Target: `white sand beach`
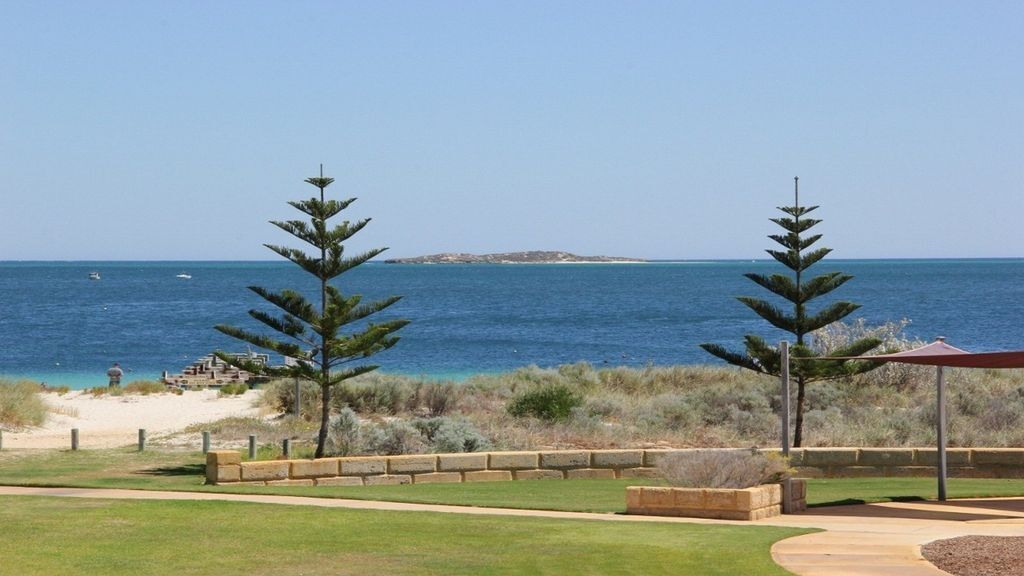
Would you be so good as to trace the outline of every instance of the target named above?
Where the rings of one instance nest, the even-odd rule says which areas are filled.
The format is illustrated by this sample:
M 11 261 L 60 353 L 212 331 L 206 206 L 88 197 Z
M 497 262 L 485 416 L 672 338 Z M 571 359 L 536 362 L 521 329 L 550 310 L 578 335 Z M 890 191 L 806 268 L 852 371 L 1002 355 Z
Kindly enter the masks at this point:
M 219 397 L 215 390 L 187 391 L 181 395 L 167 393 L 148 395 L 96 396 L 80 391 L 73 391 L 65 394 L 45 393 L 43 397 L 52 410 L 44 426 L 20 431 L 5 431 L 3 437 L 3 449 L 43 449 L 70 448 L 71 429 L 79 428 L 80 448 L 110 448 L 136 444 L 140 427 L 147 430 L 147 439 L 158 440 L 163 436 L 179 431 L 192 424 L 210 422 L 231 416 L 248 417 L 265 415 L 256 405 L 262 391 L 251 390 L 242 395 Z

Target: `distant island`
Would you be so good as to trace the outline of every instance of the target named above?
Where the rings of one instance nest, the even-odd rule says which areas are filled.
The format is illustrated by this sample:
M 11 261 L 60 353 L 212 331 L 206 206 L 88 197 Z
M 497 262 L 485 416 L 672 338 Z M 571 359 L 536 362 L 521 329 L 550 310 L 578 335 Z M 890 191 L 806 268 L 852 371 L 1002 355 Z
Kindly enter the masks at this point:
M 407 258 L 387 259 L 384 263 L 393 264 L 551 264 L 574 263 L 645 263 L 645 259 L 620 257 L 598 256 L 581 256 L 566 252 L 558 251 L 528 251 L 524 252 L 501 253 L 478 255 L 463 253 L 445 253 Z

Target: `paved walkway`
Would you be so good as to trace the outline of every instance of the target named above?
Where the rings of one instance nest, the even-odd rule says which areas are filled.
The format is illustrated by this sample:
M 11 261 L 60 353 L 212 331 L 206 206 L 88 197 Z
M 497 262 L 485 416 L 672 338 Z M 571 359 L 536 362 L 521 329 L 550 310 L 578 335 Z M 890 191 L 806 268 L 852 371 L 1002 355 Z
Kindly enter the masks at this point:
M 947 574 L 928 563 L 920 556 L 920 546 L 930 541 L 967 535 L 1024 536 L 1024 498 L 974 499 L 939 502 L 890 503 L 819 508 L 803 513 L 753 522 L 745 522 L 533 510 L 471 507 L 287 496 L 107 489 L 11 487 L 0 486 L 0 496 L 35 496 L 156 500 L 209 500 L 393 511 L 421 511 L 481 515 L 500 515 L 624 522 L 664 522 L 779 526 L 822 529 L 826 531 L 782 540 L 771 547 L 773 559 L 788 570 L 801 576 L 880 575 L 922 576 Z

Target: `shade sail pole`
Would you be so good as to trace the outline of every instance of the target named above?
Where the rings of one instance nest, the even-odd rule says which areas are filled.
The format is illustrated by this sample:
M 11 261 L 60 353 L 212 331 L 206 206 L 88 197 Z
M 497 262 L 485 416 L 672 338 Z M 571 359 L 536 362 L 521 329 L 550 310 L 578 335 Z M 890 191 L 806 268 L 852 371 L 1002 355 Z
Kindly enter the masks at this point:
M 787 341 L 780 341 L 780 357 L 781 369 L 780 373 L 781 387 L 780 391 L 781 397 L 781 447 L 783 456 L 788 457 L 790 452 L 790 441 L 789 437 L 790 419 L 790 389 L 789 366 L 789 350 Z
M 937 408 L 938 412 L 937 423 L 937 439 L 938 449 L 937 453 L 938 459 L 938 501 L 946 501 L 946 483 L 947 469 L 946 446 L 946 411 L 944 373 L 944 366 L 937 366 Z

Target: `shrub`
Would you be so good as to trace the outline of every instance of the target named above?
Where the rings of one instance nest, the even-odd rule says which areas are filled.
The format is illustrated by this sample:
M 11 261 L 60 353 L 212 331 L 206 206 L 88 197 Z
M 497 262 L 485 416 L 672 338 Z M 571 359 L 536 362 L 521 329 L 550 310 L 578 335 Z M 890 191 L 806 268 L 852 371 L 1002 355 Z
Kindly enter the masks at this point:
M 137 380 L 129 383 L 123 387 L 124 394 L 137 395 L 145 395 L 163 393 L 167 391 L 167 387 L 163 382 L 148 380 Z
M 13 382 L 5 380 L 0 380 L 0 423 L 6 427 L 17 428 L 42 425 L 46 421 L 47 407 L 39 394 L 40 385 L 34 382 L 28 381 Z
M 263 386 L 264 393 L 261 397 L 261 403 L 270 407 L 274 410 L 281 413 L 293 413 L 295 400 L 295 381 L 291 379 L 275 379 Z M 315 383 L 307 381 L 300 381 L 300 415 L 305 421 L 319 420 L 320 414 L 320 389 Z
M 789 475 L 788 461 L 783 457 L 774 453 L 761 453 L 754 449 L 750 450 L 673 452 L 663 457 L 658 467 L 663 476 L 674 486 L 697 488 L 729 488 L 742 489 L 780 481 Z
M 453 408 L 457 400 L 457 395 L 455 387 L 452 383 L 431 383 L 424 386 L 420 391 L 422 398 L 422 402 L 428 414 L 433 417 L 442 416 Z
M 426 439 L 431 445 L 433 451 L 439 453 L 477 452 L 491 449 L 491 444 L 483 434 L 467 420 L 442 417 L 415 420 L 412 424 Z
M 236 383 L 232 383 L 222 386 L 219 390 L 218 395 L 221 396 L 242 395 L 249 390 L 248 384 L 241 382 Z
M 411 382 L 403 379 L 386 377 L 380 377 L 350 382 L 335 388 L 335 394 L 332 400 L 332 409 L 339 410 L 347 405 L 358 413 L 365 414 L 371 414 L 394 415 L 399 413 L 409 404 L 410 398 L 414 396 L 415 392 Z
M 359 420 L 354 411 L 346 407 L 330 420 L 326 448 L 328 454 L 338 456 L 345 456 L 353 454 L 358 451 L 361 437 Z
M 395 420 L 371 426 L 362 431 L 364 448 L 366 452 L 381 455 L 393 455 L 423 453 L 427 447 L 424 437 L 414 426 L 407 422 Z
M 510 402 L 507 408 L 510 415 L 518 417 L 531 416 L 550 422 L 568 419 L 575 407 L 582 405 L 583 401 L 583 396 L 565 384 L 550 384 L 536 386 L 518 396 Z

